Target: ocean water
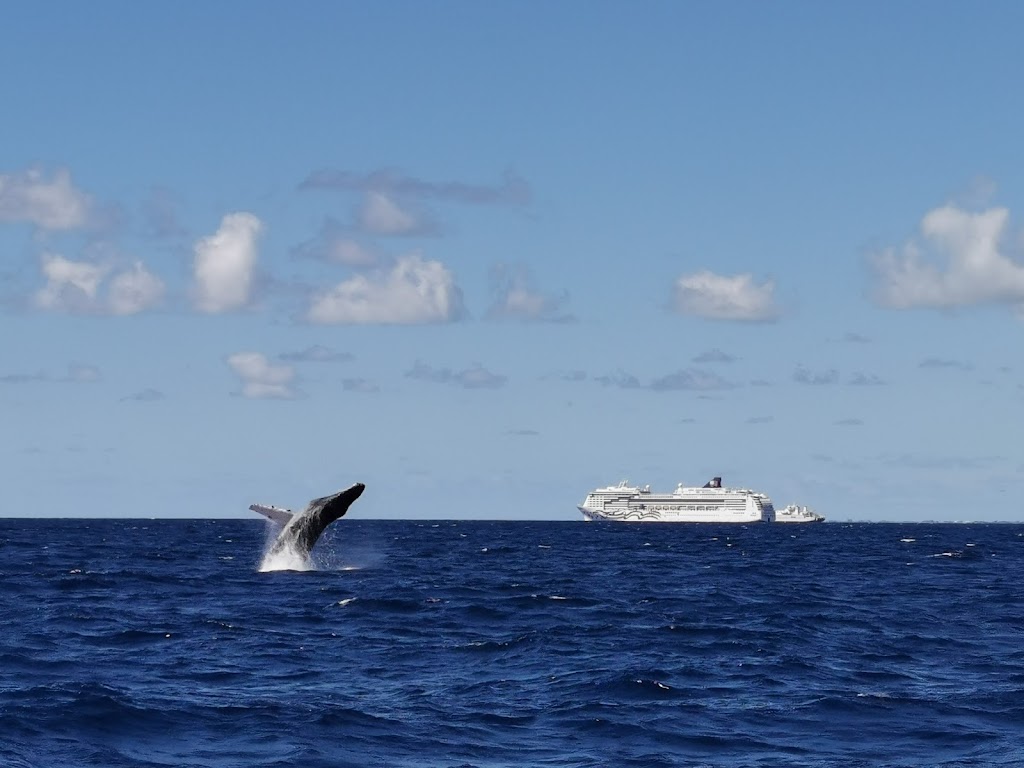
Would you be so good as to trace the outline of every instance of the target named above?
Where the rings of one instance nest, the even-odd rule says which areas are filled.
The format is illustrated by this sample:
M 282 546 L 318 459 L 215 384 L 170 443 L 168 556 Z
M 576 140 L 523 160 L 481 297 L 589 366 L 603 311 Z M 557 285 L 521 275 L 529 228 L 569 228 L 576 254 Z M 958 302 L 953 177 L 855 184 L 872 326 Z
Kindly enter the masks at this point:
M 0 765 L 9 768 L 196 766 L 209 767 L 316 766 L 1024 766 L 1024 525 L 859 524 L 712 526 L 554 522 L 371 521 L 347 518 L 330 527 L 309 571 L 259 571 L 269 532 L 262 520 L 0 520 Z

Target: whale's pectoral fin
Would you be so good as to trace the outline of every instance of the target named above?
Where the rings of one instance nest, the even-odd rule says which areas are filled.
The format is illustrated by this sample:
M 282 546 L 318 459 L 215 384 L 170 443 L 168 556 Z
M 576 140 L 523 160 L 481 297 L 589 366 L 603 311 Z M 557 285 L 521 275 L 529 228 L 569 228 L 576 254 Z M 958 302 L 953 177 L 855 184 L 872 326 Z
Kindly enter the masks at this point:
M 289 510 L 277 507 L 257 504 L 251 504 L 249 509 L 264 515 L 274 522 L 283 526 L 288 524 L 294 516 L 293 512 Z

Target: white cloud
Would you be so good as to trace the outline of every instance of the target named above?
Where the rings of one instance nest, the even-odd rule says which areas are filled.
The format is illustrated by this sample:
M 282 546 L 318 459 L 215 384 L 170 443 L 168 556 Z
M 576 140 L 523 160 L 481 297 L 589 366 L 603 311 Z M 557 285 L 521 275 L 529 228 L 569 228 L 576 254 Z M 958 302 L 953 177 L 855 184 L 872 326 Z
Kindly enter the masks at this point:
M 137 313 L 155 306 L 163 298 L 164 284 L 160 279 L 145 269 L 141 262 L 137 262 L 128 270 L 115 274 L 109 281 L 105 295 L 103 290 L 104 282 L 111 271 L 111 266 L 87 261 L 73 261 L 56 254 L 44 253 L 41 257 L 41 268 L 47 283 L 36 293 L 35 304 L 42 309 L 75 313 L 91 313 L 124 315 Z
M 158 277 L 147 271 L 141 262 L 137 261 L 130 270 L 115 275 L 110 281 L 107 304 L 111 313 L 118 315 L 126 315 L 135 314 L 154 306 L 160 302 L 164 293 L 164 284 Z
M 43 253 L 41 257 L 41 267 L 47 282 L 45 286 L 37 292 L 35 299 L 37 306 L 43 309 L 77 312 L 93 311 L 97 304 L 99 287 L 109 270 L 107 267 L 87 262 L 76 262 L 55 254 Z
M 363 231 L 378 235 L 398 236 L 423 234 L 431 230 L 429 223 L 413 213 L 406 210 L 382 192 L 369 192 L 357 213 L 357 223 Z
M 205 313 L 219 313 L 240 309 L 247 305 L 250 299 L 257 257 L 257 241 L 264 227 L 259 218 L 249 213 L 239 212 L 225 215 L 216 233 L 200 240 L 195 244 L 194 275 L 194 300 L 196 308 Z
M 84 227 L 88 222 L 91 205 L 90 197 L 74 187 L 70 174 L 66 169 L 57 170 L 49 182 L 41 171 L 33 169 L 18 174 L 0 175 L 0 221 L 28 222 L 46 230 L 66 230 Z
M 291 366 L 271 364 L 263 354 L 252 352 L 240 352 L 227 357 L 227 363 L 241 380 L 242 384 L 241 396 L 255 399 L 266 398 L 289 399 L 296 396 L 292 384 L 296 373 Z
M 311 322 L 321 324 L 416 324 L 448 322 L 458 319 L 462 312 L 462 297 L 452 275 L 440 262 L 423 260 L 419 255 L 413 254 L 399 259 L 392 269 L 368 275 L 356 275 L 315 297 L 306 317 Z
M 691 275 L 683 275 L 675 282 L 674 309 L 681 314 L 694 315 L 710 319 L 740 321 L 768 321 L 776 319 L 780 314 L 774 302 L 774 284 L 770 280 L 758 285 L 751 274 L 745 273 L 734 276 L 721 276 L 705 270 Z
M 947 308 L 988 303 L 1024 304 L 1024 265 L 1018 264 L 1001 251 L 1001 243 L 1009 214 L 1006 208 L 995 208 L 973 214 L 950 204 L 930 211 L 923 217 L 920 228 L 922 243 L 912 239 L 901 248 L 890 247 L 870 257 L 876 272 L 875 301 L 882 306 L 898 309 L 919 308 Z
M 529 273 L 525 268 L 498 264 L 491 271 L 492 291 L 496 294 L 495 302 L 488 311 L 488 317 L 499 319 L 516 319 L 555 322 L 570 322 L 575 319 L 571 314 L 560 311 L 566 299 L 545 295 L 533 289 Z

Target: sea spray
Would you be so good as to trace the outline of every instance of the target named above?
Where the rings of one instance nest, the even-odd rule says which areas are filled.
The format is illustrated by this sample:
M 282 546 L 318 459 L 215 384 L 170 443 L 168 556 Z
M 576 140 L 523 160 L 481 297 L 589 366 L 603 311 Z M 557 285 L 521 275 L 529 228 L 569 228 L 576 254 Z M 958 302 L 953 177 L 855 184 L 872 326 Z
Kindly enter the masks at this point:
M 316 568 L 310 556 L 297 550 L 290 541 L 277 548 L 273 547 L 282 527 L 272 522 L 268 522 L 262 556 L 258 572 L 280 571 L 282 570 L 301 571 L 315 570 Z

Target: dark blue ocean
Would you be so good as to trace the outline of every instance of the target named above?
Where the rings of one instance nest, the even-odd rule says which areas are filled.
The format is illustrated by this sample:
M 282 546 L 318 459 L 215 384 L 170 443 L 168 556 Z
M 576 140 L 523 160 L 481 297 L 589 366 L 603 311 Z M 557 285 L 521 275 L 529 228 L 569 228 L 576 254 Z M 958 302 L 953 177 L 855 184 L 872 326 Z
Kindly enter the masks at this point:
M 317 570 L 258 572 L 268 530 L 262 520 L 0 520 L 0 764 L 5 768 L 41 767 L 476 766 L 1022 766 L 1024 756 L 1024 525 L 855 524 L 715 526 L 531 522 L 371 521 L 347 518 L 332 526 L 315 551 Z

